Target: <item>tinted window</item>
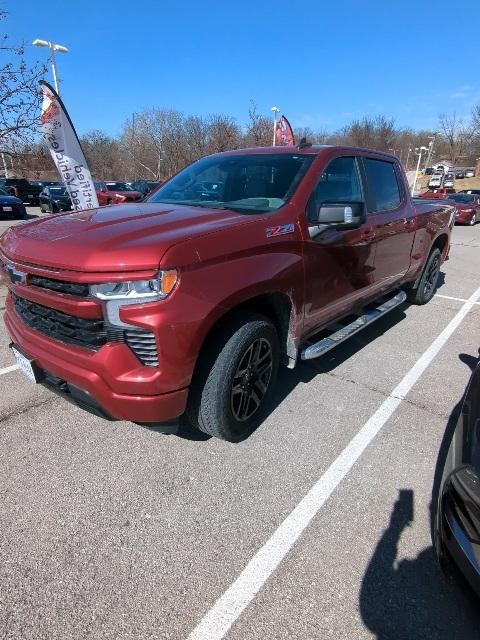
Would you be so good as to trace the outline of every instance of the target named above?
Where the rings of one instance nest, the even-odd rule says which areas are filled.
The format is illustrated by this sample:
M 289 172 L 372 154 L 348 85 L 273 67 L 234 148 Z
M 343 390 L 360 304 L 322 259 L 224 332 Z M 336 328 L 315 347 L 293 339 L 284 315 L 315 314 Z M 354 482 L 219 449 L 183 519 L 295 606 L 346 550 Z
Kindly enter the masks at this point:
M 323 203 L 336 202 L 340 203 L 349 202 L 361 202 L 363 199 L 356 160 L 352 157 L 340 157 L 332 161 L 323 172 L 316 187 L 314 195 L 317 207 Z
M 364 163 L 366 175 L 372 201 L 370 211 L 374 212 L 391 210 L 397 208 L 401 202 L 401 194 L 395 170 L 394 164 L 389 162 L 365 158 Z

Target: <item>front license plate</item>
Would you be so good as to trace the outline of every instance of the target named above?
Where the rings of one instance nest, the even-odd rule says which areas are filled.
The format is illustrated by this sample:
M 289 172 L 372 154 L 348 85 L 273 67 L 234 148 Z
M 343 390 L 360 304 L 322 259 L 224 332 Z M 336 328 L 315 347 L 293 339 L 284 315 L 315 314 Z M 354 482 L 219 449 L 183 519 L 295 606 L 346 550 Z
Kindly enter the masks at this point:
M 4 206 L 2 207 L 3 211 L 8 212 L 12 212 L 12 207 L 10 206 Z
M 24 375 L 36 383 L 37 381 L 34 370 L 32 365 L 32 361 L 30 360 L 16 349 L 14 346 L 10 346 L 13 353 L 19 368 Z
M 28 194 L 28 198 L 33 198 L 33 194 Z

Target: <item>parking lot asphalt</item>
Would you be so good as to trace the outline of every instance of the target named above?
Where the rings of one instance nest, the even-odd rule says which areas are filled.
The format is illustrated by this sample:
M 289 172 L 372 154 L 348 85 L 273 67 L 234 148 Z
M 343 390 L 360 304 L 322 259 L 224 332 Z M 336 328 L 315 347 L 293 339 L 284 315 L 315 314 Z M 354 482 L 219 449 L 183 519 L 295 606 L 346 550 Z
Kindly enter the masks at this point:
M 480 227 L 455 227 L 450 260 L 445 264 L 437 296 L 425 307 L 404 305 L 320 359 L 282 373 L 273 411 L 251 438 L 238 445 L 188 436 L 169 436 L 131 423 L 106 421 L 86 413 L 32 383 L 15 370 L 0 375 L 0 639 L 124 639 L 169 638 L 288 639 L 474 640 L 480 637 L 480 607 L 463 583 L 446 580 L 436 566 L 430 540 L 432 489 L 439 470 L 438 459 L 444 434 L 451 426 L 480 346 L 480 303 L 464 304 L 480 286 Z M 356 460 L 351 460 L 298 536 L 287 527 L 288 544 L 277 534 L 314 486 L 319 486 L 359 432 L 393 399 L 395 404 Z M 3 323 L 0 327 L 0 370 L 13 364 Z M 433 357 L 416 381 L 410 373 L 425 352 Z M 241 578 L 252 565 L 257 586 L 249 592 Z M 431 346 L 448 326 L 453 330 L 436 354 Z M 411 386 L 403 396 L 391 393 L 406 379 Z M 262 548 L 265 554 L 265 564 L 255 565 Z M 1 307 L 7 291 L 0 289 Z

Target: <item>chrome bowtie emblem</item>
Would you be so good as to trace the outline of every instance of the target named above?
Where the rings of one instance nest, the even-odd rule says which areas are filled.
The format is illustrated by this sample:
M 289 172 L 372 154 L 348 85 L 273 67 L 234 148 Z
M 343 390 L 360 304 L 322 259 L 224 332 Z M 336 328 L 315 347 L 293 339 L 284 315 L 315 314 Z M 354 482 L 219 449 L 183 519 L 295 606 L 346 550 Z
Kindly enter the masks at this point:
M 8 274 L 12 283 L 17 284 L 26 282 L 26 274 L 22 272 L 18 271 L 12 266 L 7 266 L 6 271 Z

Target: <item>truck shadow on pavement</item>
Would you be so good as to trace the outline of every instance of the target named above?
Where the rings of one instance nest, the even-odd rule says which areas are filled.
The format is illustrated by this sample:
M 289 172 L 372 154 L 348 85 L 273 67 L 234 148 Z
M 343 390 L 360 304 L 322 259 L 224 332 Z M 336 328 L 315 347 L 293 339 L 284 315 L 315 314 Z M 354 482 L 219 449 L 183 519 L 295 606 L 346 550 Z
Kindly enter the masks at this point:
M 398 560 L 398 545 L 402 533 L 413 521 L 413 490 L 400 490 L 398 499 L 394 505 L 388 526 L 378 543 L 363 579 L 360 594 L 360 612 L 365 625 L 374 633 L 377 640 L 477 640 L 480 636 L 480 612 L 477 599 L 460 574 L 455 572 L 447 579 L 439 569 L 432 545 L 425 549 L 415 558 Z M 430 526 L 432 531 L 444 465 L 463 402 L 463 397 L 455 406 L 448 421 L 440 446 L 435 469 L 430 510 Z M 473 371 L 478 361 L 477 357 L 460 353 L 459 358 Z
M 448 581 L 441 572 L 436 562 L 434 551 L 431 545 L 413 559 L 397 559 L 399 540 L 404 529 L 410 525 L 413 517 L 413 490 L 401 490 L 392 512 L 389 524 L 377 545 L 362 582 L 360 596 L 360 612 L 364 623 L 378 640 L 478 640 L 480 624 L 478 604 L 473 594 L 461 581 Z

